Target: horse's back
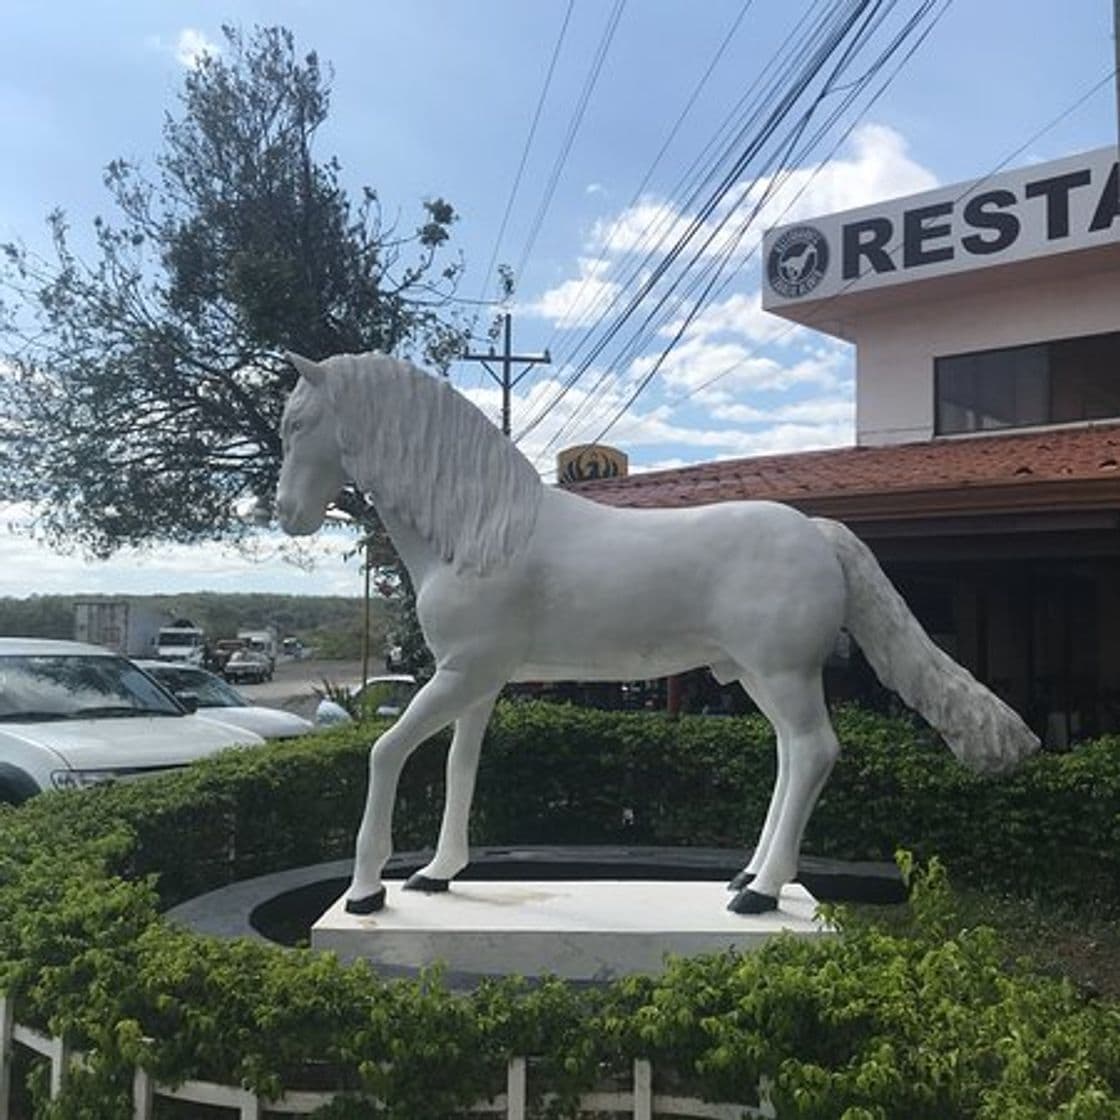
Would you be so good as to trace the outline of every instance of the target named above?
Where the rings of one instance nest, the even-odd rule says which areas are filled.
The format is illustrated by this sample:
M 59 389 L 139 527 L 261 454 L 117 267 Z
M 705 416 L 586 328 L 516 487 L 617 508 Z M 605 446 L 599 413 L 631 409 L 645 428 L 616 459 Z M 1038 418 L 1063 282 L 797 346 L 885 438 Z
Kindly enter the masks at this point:
M 733 501 L 686 507 L 653 509 L 606 506 L 564 491 L 547 491 L 542 502 L 533 539 L 534 552 L 561 564 L 580 555 L 586 559 L 588 546 L 614 566 L 630 563 L 698 572 L 717 566 L 722 575 L 730 568 L 774 563 L 791 564 L 809 576 L 839 570 L 831 545 L 807 517 L 788 505 L 769 501 Z

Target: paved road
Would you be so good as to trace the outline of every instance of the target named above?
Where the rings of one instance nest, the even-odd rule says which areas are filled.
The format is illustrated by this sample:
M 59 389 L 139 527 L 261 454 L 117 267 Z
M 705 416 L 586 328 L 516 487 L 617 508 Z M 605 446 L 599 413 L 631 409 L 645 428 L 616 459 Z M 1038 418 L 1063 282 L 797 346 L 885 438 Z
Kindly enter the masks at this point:
M 236 686 L 252 703 L 292 711 L 310 718 L 319 702 L 314 689 L 323 685 L 324 680 L 337 684 L 356 684 L 361 678 L 361 663 L 357 660 L 321 660 L 317 659 L 297 660 L 280 659 L 276 665 L 272 681 L 259 684 L 246 684 Z M 378 671 L 376 665 L 371 671 Z

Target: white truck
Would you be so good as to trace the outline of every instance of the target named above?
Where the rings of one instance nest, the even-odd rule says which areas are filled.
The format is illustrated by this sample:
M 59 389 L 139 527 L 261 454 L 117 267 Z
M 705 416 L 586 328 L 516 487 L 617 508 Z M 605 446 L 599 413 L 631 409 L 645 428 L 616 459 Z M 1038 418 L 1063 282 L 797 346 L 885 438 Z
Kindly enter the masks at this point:
M 155 655 L 160 628 L 169 620 L 166 612 L 121 599 L 94 599 L 74 602 L 74 640 L 106 648 L 127 657 L 151 657 Z
M 206 654 L 206 640 L 204 630 L 194 625 L 189 619 L 181 618 L 159 628 L 157 639 L 156 659 L 183 662 L 195 665 L 202 665 Z
M 244 643 L 245 647 L 268 658 L 270 667 L 274 668 L 278 656 L 281 650 L 281 645 L 278 633 L 275 628 L 268 627 L 260 629 L 247 629 L 238 631 L 237 638 Z

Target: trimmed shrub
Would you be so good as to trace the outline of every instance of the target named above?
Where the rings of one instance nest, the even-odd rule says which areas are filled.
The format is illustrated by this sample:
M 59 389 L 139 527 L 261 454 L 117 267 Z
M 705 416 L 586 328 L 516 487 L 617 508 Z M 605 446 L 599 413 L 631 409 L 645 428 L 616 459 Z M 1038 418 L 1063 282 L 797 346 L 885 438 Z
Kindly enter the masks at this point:
M 961 766 L 931 733 L 915 724 L 846 708 L 834 716 L 843 751 L 810 822 L 803 849 L 807 854 L 850 859 L 891 859 L 899 846 L 925 859 L 937 853 L 957 881 L 1022 893 L 1044 889 L 1048 895 L 1086 901 L 1106 910 L 1120 905 L 1120 737 L 1097 740 L 1066 754 L 1042 753 L 1005 779 L 978 777 Z M 474 844 L 589 843 L 748 847 L 757 837 L 775 781 L 773 732 L 762 717 L 669 719 L 659 714 L 614 713 L 538 703 L 499 704 L 483 749 L 471 826 Z M 369 746 L 381 725 L 349 725 L 305 741 L 278 743 L 262 750 L 228 752 L 178 774 L 141 783 L 88 791 L 74 815 L 126 819 L 138 841 L 121 873 L 133 878 L 157 871 L 160 897 L 166 907 L 225 883 L 295 866 L 350 856 L 366 793 Z M 447 734 L 421 746 L 404 770 L 393 822 L 397 850 L 431 847 L 439 831 Z
M 957 879 L 1022 892 L 1037 888 L 1110 906 L 1117 901 L 1120 878 L 1120 738 L 1101 739 L 1067 754 L 1042 753 L 1007 779 L 979 777 L 961 766 L 931 732 L 913 723 L 843 707 L 834 716 L 843 751 L 810 822 L 803 849 L 809 854 L 854 859 L 888 859 L 902 846 L 925 858 L 938 853 Z M 492 721 L 480 768 L 473 835 L 477 843 L 624 843 L 736 847 L 753 845 L 764 818 L 775 779 L 774 735 L 762 717 L 721 718 L 612 713 L 540 704 L 502 706 Z
M 196 937 L 161 920 L 161 906 L 236 878 L 348 854 L 365 790 L 369 729 L 358 726 L 297 742 L 227 753 L 179 773 L 141 783 L 39 797 L 17 810 L 0 810 L 0 985 L 16 996 L 20 1019 L 64 1036 L 93 1055 L 89 1069 L 73 1076 L 62 1099 L 38 1110 L 55 1118 L 128 1115 L 131 1067 L 138 1063 L 166 1082 L 192 1077 L 239 1082 L 265 1094 L 287 1087 L 340 1087 L 357 1094 L 325 1113 L 337 1117 L 373 1116 L 372 1097 L 385 1101 L 383 1116 L 412 1120 L 450 1116 L 502 1087 L 505 1062 L 512 1053 L 535 1053 L 533 1091 L 558 1093 L 557 1113 L 604 1074 L 623 1071 L 636 1055 L 653 1058 L 660 1075 L 705 1096 L 750 1103 L 760 1074 L 772 1079 L 779 1116 L 808 1118 L 1120 1118 L 1120 1009 L 1112 1002 L 1086 1000 L 1067 984 L 1012 965 L 991 931 L 957 931 L 936 862 L 919 883 L 910 937 L 863 928 L 815 945 L 780 939 L 756 954 L 679 961 L 660 979 L 630 979 L 599 991 L 501 981 L 464 995 L 446 991 L 436 973 L 417 982 L 383 983 L 364 965 L 344 967 L 329 955 Z M 504 707 L 495 719 L 479 789 L 478 840 L 736 843 L 758 826 L 769 792 L 769 733 L 758 720 L 665 720 L 521 705 Z M 1114 740 L 1038 760 L 1008 783 L 970 779 L 909 725 L 848 712 L 837 721 L 846 749 L 807 848 L 879 856 L 888 843 L 930 830 L 922 845 L 943 844 L 963 872 L 1015 881 L 1039 865 L 1028 844 L 1056 853 L 1083 884 L 1115 885 L 1118 746 Z M 400 848 L 435 837 L 442 796 L 442 750 L 427 744 L 406 770 L 395 823 Z

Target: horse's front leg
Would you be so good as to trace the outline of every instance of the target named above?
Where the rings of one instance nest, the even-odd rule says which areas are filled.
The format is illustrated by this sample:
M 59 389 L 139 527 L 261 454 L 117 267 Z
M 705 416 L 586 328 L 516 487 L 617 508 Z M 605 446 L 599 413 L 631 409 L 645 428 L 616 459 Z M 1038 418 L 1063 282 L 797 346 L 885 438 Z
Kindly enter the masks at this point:
M 455 669 L 439 669 L 430 681 L 418 692 L 397 722 L 378 739 L 371 750 L 367 800 L 357 839 L 353 878 L 346 896 L 345 909 L 352 913 L 370 913 L 383 908 L 385 895 L 380 875 L 392 852 L 392 815 L 400 774 L 407 759 L 418 745 L 484 698 L 495 694 L 497 685 L 489 679 L 481 680 L 475 675 Z
M 487 724 L 496 699 L 496 692 L 473 706 L 456 721 L 455 732 L 447 759 L 445 808 L 435 855 L 431 862 L 411 876 L 404 889 L 432 892 L 446 891 L 452 878 L 466 866 L 469 860 L 468 824 L 481 748 Z

